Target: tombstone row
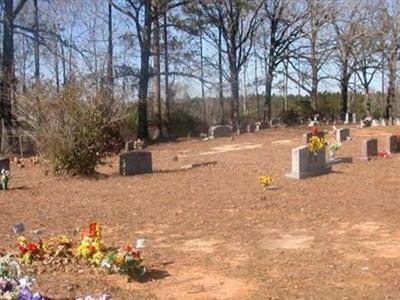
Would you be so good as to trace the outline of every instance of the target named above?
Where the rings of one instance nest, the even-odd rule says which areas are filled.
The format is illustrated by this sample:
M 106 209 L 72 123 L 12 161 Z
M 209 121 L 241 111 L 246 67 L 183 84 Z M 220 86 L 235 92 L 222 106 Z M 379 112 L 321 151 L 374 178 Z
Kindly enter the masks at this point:
M 378 154 L 378 139 L 374 138 L 369 138 L 371 139 L 366 139 L 362 141 L 361 158 L 367 159 L 371 157 L 379 155 Z M 385 149 L 387 152 L 394 153 L 399 153 L 400 151 L 400 136 L 396 135 L 388 135 L 390 136 L 385 136 Z

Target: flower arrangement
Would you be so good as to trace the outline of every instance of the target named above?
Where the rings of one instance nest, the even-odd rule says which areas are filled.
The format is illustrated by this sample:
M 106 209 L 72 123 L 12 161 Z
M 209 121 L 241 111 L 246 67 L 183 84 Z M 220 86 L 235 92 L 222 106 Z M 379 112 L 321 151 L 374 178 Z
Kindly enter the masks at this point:
M 133 148 L 136 150 L 142 150 L 145 146 L 145 141 L 138 138 L 138 140 L 137 138 L 134 142 Z
M 121 274 L 125 274 L 130 277 L 141 276 L 147 272 L 146 267 L 142 266 L 143 259 L 141 253 L 139 249 L 135 249 L 129 245 L 126 245 L 116 251 L 112 251 L 107 254 L 104 258 L 101 263 L 101 267 L 105 268 L 113 272 Z
M 18 245 L 20 262 L 24 264 L 31 264 L 35 261 L 42 261 L 44 265 L 55 264 L 61 264 L 65 265 L 72 262 L 74 257 L 79 260 L 86 261 L 95 266 L 107 269 L 109 272 L 128 275 L 131 278 L 142 276 L 147 272 L 146 268 L 143 264 L 143 255 L 140 249 L 144 247 L 144 239 L 140 239 L 136 241 L 136 247 L 126 245 L 121 248 L 113 248 L 110 250 L 103 245 L 100 225 L 94 222 L 89 225 L 89 232 L 81 231 L 81 237 L 75 249 L 74 243 L 67 235 L 61 235 L 51 238 L 47 241 L 42 241 L 35 243 L 22 236 L 18 237 Z M 1 264 L 0 266 L 0 276 L 1 274 Z
M 390 151 L 382 150 L 378 152 L 378 156 L 384 158 L 389 158 L 391 156 L 391 152 Z
M 0 176 L 1 186 L 3 190 L 7 190 L 8 189 L 8 185 L 10 173 L 8 170 L 2 169 L 1 172 Z
M 314 153 L 315 156 L 317 156 L 318 152 L 319 151 L 325 147 L 326 145 L 325 139 L 316 135 L 313 135 L 309 140 L 308 147 L 310 151 Z
M 42 258 L 43 254 L 43 248 L 42 250 L 41 244 L 37 244 L 31 241 L 27 240 L 24 236 L 20 236 L 19 238 L 18 236 L 18 242 L 19 254 L 21 262 L 25 264 L 31 264 L 34 260 L 38 260 Z
M 333 152 L 335 152 L 340 149 L 342 145 L 341 143 L 336 141 L 337 140 L 334 140 L 330 142 L 328 146 L 330 151 Z
M 260 176 L 259 179 L 259 183 L 265 188 L 267 188 L 272 182 L 272 177 L 268 176 Z
M 0 299 L 17 299 L 24 300 L 22 299 L 37 300 L 43 300 L 45 299 L 41 294 L 37 293 L 33 294 L 30 288 L 35 281 L 33 278 L 27 276 L 23 276 L 20 266 L 17 261 L 13 258 L 11 254 L 7 254 L 0 257 Z

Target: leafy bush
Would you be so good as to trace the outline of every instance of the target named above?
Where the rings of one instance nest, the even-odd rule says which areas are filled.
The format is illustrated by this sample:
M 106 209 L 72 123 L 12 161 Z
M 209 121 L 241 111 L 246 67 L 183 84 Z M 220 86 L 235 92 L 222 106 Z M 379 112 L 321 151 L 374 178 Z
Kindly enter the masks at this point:
M 103 159 L 111 153 L 119 150 L 122 144 L 122 140 L 119 135 L 119 126 L 122 114 L 115 102 L 107 102 L 106 94 L 88 92 L 81 86 L 71 86 L 66 88 L 60 93 L 47 93 L 35 91 L 21 102 L 19 109 L 19 114 L 28 126 L 26 130 L 36 142 L 38 151 L 52 166 L 55 174 L 84 175 L 93 175 L 97 165 L 103 163 Z

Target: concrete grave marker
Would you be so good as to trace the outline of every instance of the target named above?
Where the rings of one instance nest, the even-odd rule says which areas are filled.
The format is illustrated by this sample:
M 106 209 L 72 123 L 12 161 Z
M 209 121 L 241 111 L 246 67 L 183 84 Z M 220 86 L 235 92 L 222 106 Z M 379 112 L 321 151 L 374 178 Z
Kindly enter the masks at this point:
M 256 130 L 256 125 L 253 123 L 249 123 L 251 124 L 247 124 L 246 128 L 248 133 L 255 132 Z
M 137 151 L 133 151 L 127 152 L 120 154 L 120 175 L 136 175 L 141 174 L 152 173 L 152 156 L 151 152 L 145 151 L 135 150 Z
M 134 140 L 129 140 L 131 141 L 127 141 L 125 144 L 125 151 L 128 152 L 134 150 Z
M 210 127 L 209 131 L 209 135 L 215 138 L 226 137 L 231 137 L 232 135 L 232 127 L 227 125 L 218 125 Z
M 400 151 L 399 147 L 400 145 L 400 141 L 399 136 L 394 135 L 390 135 L 385 137 L 385 150 L 390 152 L 392 153 L 396 153 Z
M 367 139 L 362 141 L 362 158 L 367 159 L 372 156 L 377 156 L 378 152 L 378 140 L 375 138 L 370 138 L 372 139 Z
M 352 116 L 352 122 L 353 124 L 357 124 L 357 122 L 356 113 L 353 113 Z
M 371 122 L 371 127 L 376 127 L 380 126 L 380 124 L 379 120 L 373 119 Z
M 302 146 L 292 149 L 292 168 L 291 173 L 285 175 L 289 178 L 299 179 L 326 174 L 331 171 L 331 166 L 326 164 L 326 147 L 325 147 L 318 151 L 316 156 L 313 152 L 311 152 L 307 146 Z
M 336 130 L 336 138 L 337 142 L 341 142 L 346 141 L 349 136 L 350 138 L 350 129 L 346 128 L 341 128 Z
M 0 171 L 4 169 L 6 171 L 10 171 L 10 162 L 9 158 L 1 158 L 0 156 Z

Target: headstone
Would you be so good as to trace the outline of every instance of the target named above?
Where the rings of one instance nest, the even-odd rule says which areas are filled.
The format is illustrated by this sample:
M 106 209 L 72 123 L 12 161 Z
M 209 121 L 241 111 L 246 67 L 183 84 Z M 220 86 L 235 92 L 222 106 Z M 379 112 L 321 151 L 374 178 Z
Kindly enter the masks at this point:
M 400 126 L 400 119 L 399 118 L 395 118 L 394 123 L 394 125 L 399 126 Z
M 345 115 L 345 119 L 344 124 L 349 124 L 349 113 L 346 113 Z
M 399 147 L 400 141 L 399 136 L 394 135 L 390 135 L 385 137 L 385 150 L 392 153 L 396 153 L 400 151 Z
M 307 146 L 302 146 L 292 149 L 292 170 L 290 174 L 286 174 L 287 177 L 295 179 L 300 179 L 329 173 L 331 170 L 331 166 L 326 164 L 326 147 L 318 151 L 316 156 L 313 152 L 311 152 Z
M 381 121 L 381 126 L 386 127 L 387 126 L 386 121 L 386 120 L 382 118 Z
M 248 133 L 253 132 L 257 131 L 256 130 L 256 125 L 253 123 L 249 123 L 251 124 L 247 124 L 246 128 Z
M 374 119 L 371 121 L 371 127 L 376 127 L 380 126 L 380 124 L 378 120 Z
M 24 225 L 22 223 L 18 223 L 12 226 L 14 233 L 18 235 L 22 233 L 24 231 L 25 231 Z
M 131 141 L 127 141 L 125 144 L 125 151 L 128 152 L 134 150 L 134 140 L 129 140 Z
M 357 124 L 357 122 L 356 113 L 353 113 L 352 116 L 352 122 L 353 124 Z
M 209 135 L 215 138 L 225 137 L 229 137 L 232 136 L 232 127 L 227 125 L 218 125 L 210 127 L 209 131 Z
M 152 156 L 151 152 L 146 151 L 134 150 L 136 151 L 125 152 L 120 154 L 120 175 L 135 175 L 139 174 L 152 173 Z
M 339 142 L 346 141 L 349 136 L 350 138 L 350 129 L 346 128 L 340 128 L 336 130 L 336 138 L 337 142 Z
M 304 133 L 303 136 L 302 140 L 303 144 L 308 144 L 311 137 L 312 137 L 312 133 Z M 317 134 L 318 137 L 323 138 L 325 137 L 325 132 L 322 131 L 318 131 Z
M 367 139 L 362 141 L 362 158 L 368 158 L 372 156 L 377 156 L 378 152 L 378 140 L 375 138 L 370 138 L 372 139 Z
M 10 171 L 10 162 L 9 158 L 1 158 L 0 156 L 0 172 L 4 169 L 6 171 Z

